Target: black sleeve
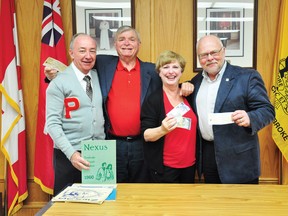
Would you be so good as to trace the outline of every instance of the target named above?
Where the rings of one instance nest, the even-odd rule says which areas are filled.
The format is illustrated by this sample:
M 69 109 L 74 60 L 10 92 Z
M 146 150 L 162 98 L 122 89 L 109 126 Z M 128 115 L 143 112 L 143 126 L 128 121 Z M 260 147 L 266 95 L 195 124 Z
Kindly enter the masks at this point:
M 46 83 L 50 83 L 50 80 L 46 77 L 45 76 L 44 82 Z

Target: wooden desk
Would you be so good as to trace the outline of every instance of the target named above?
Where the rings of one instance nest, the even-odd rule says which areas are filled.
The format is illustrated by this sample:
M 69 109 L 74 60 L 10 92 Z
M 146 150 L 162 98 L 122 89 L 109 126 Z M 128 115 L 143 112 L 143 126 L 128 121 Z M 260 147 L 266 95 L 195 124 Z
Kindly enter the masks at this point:
M 105 202 L 101 205 L 93 204 L 67 203 L 54 203 L 44 214 L 45 216 L 56 215 L 107 215 L 111 216 L 134 215 L 152 216 L 163 215 L 167 216 L 178 215 L 197 215 L 205 216 L 209 215 L 218 216 L 260 215 L 263 216 L 267 215 L 276 216 L 288 216 L 288 185 L 227 185 L 217 184 L 213 185 L 205 184 L 118 184 L 117 191 L 117 197 L 116 201 Z

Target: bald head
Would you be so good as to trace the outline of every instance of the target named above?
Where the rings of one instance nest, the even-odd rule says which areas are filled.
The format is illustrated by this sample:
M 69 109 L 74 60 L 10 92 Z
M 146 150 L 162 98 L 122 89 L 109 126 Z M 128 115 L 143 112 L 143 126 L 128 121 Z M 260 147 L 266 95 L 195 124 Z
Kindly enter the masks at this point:
M 212 35 L 206 35 L 199 39 L 196 46 L 197 55 L 199 60 L 199 62 L 203 70 L 207 72 L 209 77 L 213 80 L 215 77 L 220 71 L 224 64 L 225 60 L 225 48 L 222 43 L 220 39 L 216 36 Z
M 219 37 L 218 37 L 214 35 L 207 35 L 202 37 L 198 40 L 198 41 L 196 45 L 196 50 L 197 54 L 199 54 L 199 50 L 198 52 L 200 46 L 203 44 L 207 44 L 214 43 L 214 44 L 220 46 L 218 47 L 222 47 L 223 45 Z

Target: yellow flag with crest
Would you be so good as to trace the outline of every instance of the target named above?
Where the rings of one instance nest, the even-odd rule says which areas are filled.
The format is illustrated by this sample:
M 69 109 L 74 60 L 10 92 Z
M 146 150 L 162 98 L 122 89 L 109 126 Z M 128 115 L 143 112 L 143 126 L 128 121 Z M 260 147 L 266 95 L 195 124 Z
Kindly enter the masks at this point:
M 288 161 L 288 0 L 281 0 L 281 9 L 279 19 L 279 25 L 277 43 L 277 49 L 275 54 L 274 69 L 273 83 L 272 88 L 271 100 L 274 104 L 276 116 L 273 123 L 272 132 L 272 136 L 276 144 L 282 153 L 285 159 Z

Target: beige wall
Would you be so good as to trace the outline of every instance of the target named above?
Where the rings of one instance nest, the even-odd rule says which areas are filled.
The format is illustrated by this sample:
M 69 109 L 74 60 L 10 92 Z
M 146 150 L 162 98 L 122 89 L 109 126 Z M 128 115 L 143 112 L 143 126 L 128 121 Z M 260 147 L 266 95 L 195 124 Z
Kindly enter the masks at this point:
M 33 178 L 34 153 L 38 98 L 40 45 L 42 13 L 43 7 L 43 0 L 16 0 L 16 6 L 22 73 L 22 81 L 25 105 L 27 140 L 27 154 L 29 195 L 24 207 L 17 215 L 32 215 L 48 201 L 49 197 L 41 191 L 38 185 L 34 183 Z M 193 59 L 193 41 L 192 37 L 193 33 L 193 1 L 189 0 L 135 0 L 135 23 L 136 29 L 140 32 L 142 40 L 141 50 L 139 56 L 142 60 L 154 62 L 158 54 L 165 49 L 170 49 L 180 53 L 184 56 L 187 61 L 187 65 L 182 80 L 187 80 L 192 78 L 196 74 L 192 71 Z M 278 17 L 281 0 L 258 0 L 258 27 L 257 50 L 257 67 L 263 78 L 268 91 L 271 87 L 273 60 L 277 30 Z M 261 183 L 271 183 L 276 184 L 279 180 L 281 165 L 279 153 L 271 137 L 271 125 L 260 131 L 261 154 L 262 168 Z M 67 46 L 72 34 L 72 23 L 71 0 L 60 0 L 64 25 L 65 36 Z M 4 187 L 3 156 L 4 155 L 0 154 L 0 191 L 4 191 Z M 287 178 L 288 168 L 287 163 L 283 163 L 284 182 L 287 184 Z

